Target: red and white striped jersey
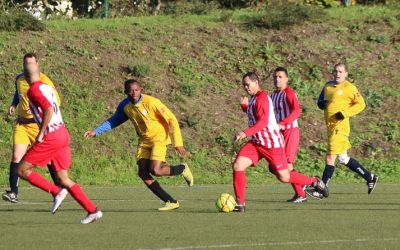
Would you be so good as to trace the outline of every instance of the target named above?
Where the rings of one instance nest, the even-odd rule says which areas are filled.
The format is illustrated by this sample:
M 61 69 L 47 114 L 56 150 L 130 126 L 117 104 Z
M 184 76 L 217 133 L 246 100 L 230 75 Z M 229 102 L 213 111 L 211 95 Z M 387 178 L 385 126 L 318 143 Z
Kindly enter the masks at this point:
M 43 111 L 52 108 L 54 112 L 48 126 L 45 131 L 45 135 L 49 133 L 53 132 L 57 130 L 61 127 L 65 127 L 57 101 L 56 95 L 54 89 L 54 88 L 42 83 L 41 81 L 37 81 L 32 84 L 29 89 L 27 93 L 29 100 L 30 109 L 32 112 L 35 120 L 38 124 L 42 124 Z
M 249 127 L 244 132 L 246 136 L 251 137 L 251 140 L 257 144 L 263 146 L 267 148 L 280 148 L 284 147 L 284 140 L 282 135 L 279 130 L 279 127 L 276 121 L 274 112 L 272 108 L 272 100 L 265 91 L 261 90 L 255 95 L 250 98 L 248 106 L 242 105 L 243 111 L 247 112 L 248 118 L 248 123 Z
M 298 127 L 298 123 L 297 119 L 300 117 L 301 111 L 298 99 L 296 93 L 291 87 L 287 87 L 283 90 L 277 90 L 273 92 L 271 96 L 273 104 L 275 115 L 277 122 L 285 127 L 285 129 L 295 128 Z

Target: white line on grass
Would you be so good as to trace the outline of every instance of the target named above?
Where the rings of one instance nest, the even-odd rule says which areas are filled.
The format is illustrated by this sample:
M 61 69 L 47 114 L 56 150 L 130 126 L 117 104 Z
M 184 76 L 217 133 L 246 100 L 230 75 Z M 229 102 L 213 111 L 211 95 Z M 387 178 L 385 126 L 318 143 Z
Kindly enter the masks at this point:
M 219 248 L 236 248 L 249 247 L 272 246 L 278 246 L 297 245 L 320 244 L 324 244 L 347 243 L 367 242 L 386 241 L 400 241 L 400 238 L 384 238 L 382 239 L 346 239 L 330 240 L 308 241 L 299 241 L 277 242 L 265 242 L 249 244 L 230 244 L 214 245 L 192 246 L 177 247 L 169 248 L 159 248 L 155 250 L 177 250 L 196 249 Z M 141 250 L 152 250 L 150 249 L 138 249 Z

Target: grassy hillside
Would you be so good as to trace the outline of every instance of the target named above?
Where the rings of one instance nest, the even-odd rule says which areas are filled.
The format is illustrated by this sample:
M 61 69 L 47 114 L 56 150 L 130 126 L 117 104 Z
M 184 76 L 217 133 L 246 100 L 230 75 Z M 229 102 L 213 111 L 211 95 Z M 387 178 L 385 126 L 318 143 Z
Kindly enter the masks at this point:
M 303 111 L 300 123 L 302 133 L 301 144 L 297 165 L 300 170 L 308 174 L 321 174 L 324 164 L 323 160 L 326 149 L 323 113 L 316 108 L 315 101 L 335 62 L 345 60 L 349 65 L 351 77 L 364 96 L 368 104 L 367 109 L 352 120 L 352 155 L 381 176 L 385 182 L 397 181 L 400 176 L 399 146 L 400 74 L 400 9 L 385 6 L 329 9 L 320 21 L 306 22 L 277 30 L 265 28 L 260 22 L 265 13 L 246 10 L 215 12 L 205 15 L 143 17 L 102 20 L 50 21 L 46 23 L 47 30 L 43 32 L 0 32 L 0 95 L 1 99 L 0 108 L 0 163 L 3 170 L 0 174 L 0 183 L 6 184 L 11 147 L 11 136 L 13 121 L 4 117 L 14 91 L 13 80 L 15 74 L 21 71 L 21 57 L 25 52 L 36 51 L 40 56 L 41 68 L 56 84 L 62 96 L 62 111 L 71 133 L 74 159 L 73 177 L 84 184 L 128 184 L 141 182 L 136 175 L 135 152 L 137 140 L 132 124 L 128 123 L 113 131 L 89 141 L 83 139 L 83 133 L 88 129 L 92 129 L 113 113 L 119 101 L 124 98 L 122 83 L 133 74 L 144 75 L 142 79 L 146 86 L 146 92 L 162 99 L 177 115 L 183 129 L 184 140 L 190 153 L 187 159 L 197 177 L 197 183 L 229 183 L 231 179 L 230 161 L 233 152 L 232 139 L 236 132 L 246 127 L 246 116 L 239 110 L 238 99 L 243 93 L 240 84 L 241 75 L 246 71 L 255 69 L 263 76 L 263 85 L 267 91 L 272 90 L 272 80 L 268 75 L 277 66 L 283 65 L 289 69 L 291 84 L 297 91 Z M 262 167 L 249 172 L 250 181 L 259 183 L 273 181 L 262 163 Z M 352 173 L 343 168 L 336 173 L 335 182 L 357 182 Z M 162 182 L 183 183 L 180 178 L 162 178 Z M 173 163 L 179 160 L 171 151 L 169 161 Z

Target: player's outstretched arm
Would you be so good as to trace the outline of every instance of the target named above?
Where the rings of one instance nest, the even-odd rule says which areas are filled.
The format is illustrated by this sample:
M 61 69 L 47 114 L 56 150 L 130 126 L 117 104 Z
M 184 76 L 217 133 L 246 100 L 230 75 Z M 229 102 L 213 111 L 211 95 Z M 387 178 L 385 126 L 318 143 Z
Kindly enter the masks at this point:
M 129 119 L 127 115 L 126 115 L 124 111 L 124 107 L 129 103 L 130 99 L 126 98 L 119 104 L 116 111 L 113 116 L 112 116 L 97 127 L 93 130 L 86 131 L 84 135 L 84 137 L 88 139 L 89 138 L 96 136 L 113 129 L 117 127 L 125 122 Z
M 93 130 L 88 130 L 90 131 L 86 131 L 84 134 L 84 137 L 87 139 L 91 138 L 96 136 L 96 132 Z

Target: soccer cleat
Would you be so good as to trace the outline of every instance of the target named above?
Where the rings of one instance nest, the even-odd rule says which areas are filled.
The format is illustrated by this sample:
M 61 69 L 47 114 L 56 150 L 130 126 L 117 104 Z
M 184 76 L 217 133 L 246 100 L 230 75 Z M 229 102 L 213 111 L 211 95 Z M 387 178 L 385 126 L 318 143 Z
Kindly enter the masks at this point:
M 288 200 L 287 201 L 287 202 L 296 203 L 302 203 L 307 202 L 307 198 L 306 196 L 304 197 L 300 196 L 296 194 L 295 194 L 293 198 Z
M 174 202 L 167 201 L 164 206 L 165 207 L 158 208 L 159 211 L 167 211 L 174 210 L 179 208 L 179 203 L 178 201 Z
M 315 199 L 316 199 L 320 200 L 324 198 L 323 194 L 321 194 L 321 193 L 317 191 L 313 188 L 309 186 L 307 187 L 309 188 L 304 189 L 305 193 Z
M 367 182 L 368 190 L 368 194 L 371 194 L 374 190 L 378 181 L 379 177 L 375 175 L 373 175 L 373 177 L 371 181 Z
M 86 217 L 80 221 L 80 224 L 88 224 L 93 222 L 101 218 L 102 218 L 103 215 L 101 211 L 96 209 L 96 211 L 92 213 L 88 213 Z
M 319 178 L 321 177 L 316 177 L 317 181 L 318 182 L 313 183 L 313 188 L 314 186 L 315 191 L 319 191 L 319 193 L 321 193 L 326 199 L 329 195 L 329 191 L 328 188 L 324 182 Z
M 52 214 L 55 214 L 61 205 L 61 204 L 66 197 L 68 193 L 67 189 L 63 188 L 62 188 L 58 194 L 54 197 L 53 202 Z
M 193 175 L 188 165 L 188 164 L 185 163 L 181 164 L 185 166 L 183 173 L 182 171 L 182 175 L 184 178 L 189 187 L 193 186 L 194 184 L 194 180 Z
M 288 202 L 293 202 L 298 196 L 299 195 L 295 194 L 294 195 L 291 199 L 285 200 Z
M 18 195 L 16 193 L 9 191 L 11 190 L 6 190 L 6 192 L 2 194 L 2 198 L 4 201 L 8 201 L 12 203 L 18 203 Z
M 235 212 L 244 213 L 246 209 L 245 210 L 245 205 L 239 204 L 239 203 L 234 207 L 233 212 Z

